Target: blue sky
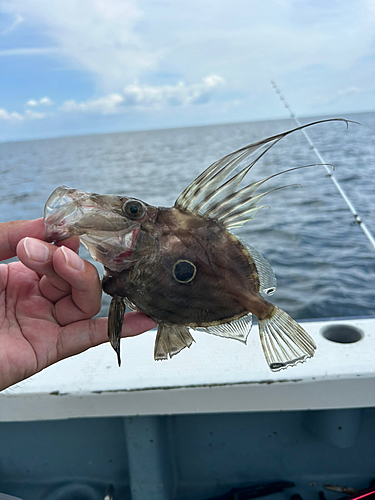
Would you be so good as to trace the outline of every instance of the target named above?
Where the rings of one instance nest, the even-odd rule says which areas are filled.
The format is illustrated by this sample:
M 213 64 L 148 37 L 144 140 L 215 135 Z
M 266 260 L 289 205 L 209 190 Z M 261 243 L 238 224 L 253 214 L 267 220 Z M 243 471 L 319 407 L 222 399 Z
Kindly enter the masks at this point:
M 74 0 L 0 0 L 0 141 L 82 134 L 210 124 L 287 117 L 284 108 L 270 85 L 272 78 L 276 81 L 299 116 L 340 115 L 351 112 L 375 110 L 375 1 L 369 0 Z

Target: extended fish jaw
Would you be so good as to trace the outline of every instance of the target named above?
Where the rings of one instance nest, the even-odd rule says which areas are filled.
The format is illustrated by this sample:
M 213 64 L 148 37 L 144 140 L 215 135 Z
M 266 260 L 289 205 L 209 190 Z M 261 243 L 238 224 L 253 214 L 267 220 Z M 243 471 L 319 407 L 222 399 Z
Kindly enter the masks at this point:
M 73 194 L 76 190 L 71 189 L 66 186 L 60 186 L 52 193 L 45 204 L 44 213 L 45 235 L 46 241 L 55 242 L 65 239 L 74 235 L 79 235 L 74 223 L 80 216 L 80 204 L 73 198 Z
M 65 218 L 58 222 L 53 222 L 47 217 L 44 218 L 45 230 L 45 237 L 46 241 L 53 243 L 66 239 L 72 236 L 77 236 L 80 234 L 75 230 L 74 226 L 70 225 L 68 221 Z
M 56 229 L 48 227 L 46 227 L 45 232 L 45 240 L 50 243 L 55 243 L 63 240 L 68 238 L 73 235 L 71 235 L 68 231 L 60 231 Z

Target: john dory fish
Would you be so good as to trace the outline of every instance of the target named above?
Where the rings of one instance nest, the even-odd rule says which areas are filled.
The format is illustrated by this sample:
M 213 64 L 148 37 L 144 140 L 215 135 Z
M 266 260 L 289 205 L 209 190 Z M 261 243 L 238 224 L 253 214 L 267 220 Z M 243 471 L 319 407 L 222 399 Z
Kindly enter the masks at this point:
M 159 325 L 156 338 L 154 356 L 156 360 L 166 359 L 191 346 L 193 339 L 190 330 L 197 329 L 212 334 L 245 342 L 251 329 L 253 313 L 258 319 L 260 338 L 267 362 L 273 372 L 291 366 L 313 356 L 316 348 L 314 341 L 289 315 L 263 298 L 276 290 L 276 279 L 270 265 L 260 253 L 234 236 L 230 231 L 252 219 L 262 207 L 258 204 L 270 191 L 258 193 L 259 188 L 271 178 L 294 169 L 290 169 L 241 187 L 241 183 L 252 167 L 273 145 L 292 132 L 320 122 L 314 122 L 248 145 L 214 162 L 181 193 L 172 208 L 155 207 L 128 196 L 99 195 L 63 186 L 56 189 L 46 202 L 44 219 L 48 241 L 58 241 L 77 234 L 93 258 L 104 265 L 103 290 L 113 297 L 109 311 L 108 336 L 120 362 L 120 344 L 121 330 L 126 304 L 152 317 Z M 251 155 L 255 158 L 243 168 L 237 166 Z

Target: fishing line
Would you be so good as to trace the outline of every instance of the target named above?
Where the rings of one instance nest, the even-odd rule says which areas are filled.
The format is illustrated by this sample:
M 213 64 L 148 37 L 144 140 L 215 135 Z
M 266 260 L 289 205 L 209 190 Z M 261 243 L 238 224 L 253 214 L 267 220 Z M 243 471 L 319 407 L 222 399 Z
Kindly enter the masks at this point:
M 316 147 L 313 143 L 305 129 L 302 129 L 301 131 L 305 137 L 309 144 L 311 148 L 315 153 L 325 168 L 327 172 L 329 177 L 333 183 L 348 207 L 354 218 L 355 223 L 360 227 L 370 243 L 370 244 L 375 251 L 375 240 L 373 236 L 363 221 L 346 193 L 330 170 L 322 156 Z M 276 92 L 284 103 L 285 108 L 289 111 L 291 117 L 299 127 L 302 125 L 290 106 L 287 102 L 279 89 L 276 84 L 275 81 L 271 81 L 271 83 Z

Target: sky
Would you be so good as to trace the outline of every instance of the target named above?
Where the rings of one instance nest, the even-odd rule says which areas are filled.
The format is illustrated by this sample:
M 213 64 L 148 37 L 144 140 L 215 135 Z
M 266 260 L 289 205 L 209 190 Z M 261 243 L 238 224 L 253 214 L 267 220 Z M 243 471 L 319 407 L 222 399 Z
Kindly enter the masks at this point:
M 348 113 L 375 110 L 375 2 L 371 0 L 26 0 L 0 0 L 0 141 L 189 126 L 285 118 L 287 113 L 271 85 L 271 79 L 277 83 L 298 116 L 336 116 Z

